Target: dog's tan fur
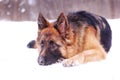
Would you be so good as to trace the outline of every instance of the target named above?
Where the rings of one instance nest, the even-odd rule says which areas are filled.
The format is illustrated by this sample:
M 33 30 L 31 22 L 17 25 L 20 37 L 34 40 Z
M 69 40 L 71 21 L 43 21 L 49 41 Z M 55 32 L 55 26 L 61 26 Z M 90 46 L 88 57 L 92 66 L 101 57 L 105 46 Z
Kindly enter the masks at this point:
M 73 43 L 78 45 L 67 46 L 68 53 L 66 53 L 67 58 L 68 58 L 64 63 L 65 66 L 72 64 L 74 65 L 75 64 L 82 63 L 80 64 L 85 63 L 92 61 L 98 61 L 106 58 L 106 53 L 101 44 L 100 43 L 99 38 L 98 40 L 96 33 L 98 32 L 92 27 L 86 27 L 85 29 L 85 33 L 82 39 L 82 41 L 83 42 L 79 44 L 81 45 L 77 44 L 77 42 L 82 42 L 78 40 L 80 39 L 78 39 L 76 42 Z
M 60 54 L 66 59 L 63 61 L 63 65 L 66 66 L 71 66 L 79 64 L 82 64 L 93 61 L 97 61 L 102 60 L 106 58 L 106 52 L 103 46 L 100 41 L 101 39 L 100 33 L 100 29 L 95 29 L 95 26 L 91 25 L 87 25 L 85 24 L 82 26 L 77 26 L 71 23 L 69 23 L 67 17 L 62 13 L 61 13 L 56 22 L 51 23 L 48 21 L 40 14 L 38 18 L 38 35 L 35 46 L 34 47 L 38 49 L 40 57 L 41 56 L 45 56 L 48 45 L 46 45 L 41 51 L 41 46 L 40 44 L 42 40 L 46 41 L 51 41 L 51 39 L 54 43 L 59 45 L 58 51 L 60 51 Z M 46 42 L 46 43 L 47 44 L 49 42 Z M 103 27 L 105 27 L 104 25 Z

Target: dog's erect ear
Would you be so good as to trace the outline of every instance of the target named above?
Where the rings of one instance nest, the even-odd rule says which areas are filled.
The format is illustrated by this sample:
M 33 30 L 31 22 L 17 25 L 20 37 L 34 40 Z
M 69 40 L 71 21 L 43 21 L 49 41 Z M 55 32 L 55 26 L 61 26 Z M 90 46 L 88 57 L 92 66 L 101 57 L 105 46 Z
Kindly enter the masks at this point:
M 69 28 L 68 21 L 67 17 L 63 14 L 65 13 L 61 13 L 56 22 L 57 26 L 56 27 L 57 29 L 64 38 L 65 36 L 68 32 Z
M 49 24 L 47 20 L 45 19 L 41 13 L 39 13 L 38 20 L 38 29 L 41 30 L 49 26 Z

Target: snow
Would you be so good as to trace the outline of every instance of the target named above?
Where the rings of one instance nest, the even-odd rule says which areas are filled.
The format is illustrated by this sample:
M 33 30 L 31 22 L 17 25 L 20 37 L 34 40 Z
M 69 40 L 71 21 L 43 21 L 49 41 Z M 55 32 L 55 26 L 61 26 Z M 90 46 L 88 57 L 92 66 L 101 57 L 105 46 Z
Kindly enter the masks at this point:
M 21 13 L 23 13 L 27 10 L 24 8 L 23 8 L 21 9 Z
M 31 6 L 36 4 L 36 1 L 34 0 L 28 0 L 28 4 L 31 5 Z
M 6 15 L 10 16 L 8 15 L 12 14 L 8 11 L 6 13 Z
M 107 59 L 103 61 L 97 62 L 93 62 L 82 65 L 84 64 L 82 64 L 78 66 L 72 67 L 63 67 L 61 63 L 54 64 L 49 66 L 39 66 L 37 62 L 37 59 L 38 55 L 37 50 L 33 49 L 28 49 L 26 46 L 28 42 L 34 39 L 36 39 L 37 33 L 37 22 L 26 22 L 28 21 L 22 22 L 14 22 L 4 21 L 0 21 L 0 80 L 120 80 L 120 75 L 119 77 L 120 71 L 120 57 L 119 45 L 120 43 L 120 38 L 119 34 L 120 34 L 119 28 L 120 24 L 120 19 L 114 19 L 112 20 L 108 20 L 111 26 L 112 32 L 113 34 L 112 47 L 107 56 Z

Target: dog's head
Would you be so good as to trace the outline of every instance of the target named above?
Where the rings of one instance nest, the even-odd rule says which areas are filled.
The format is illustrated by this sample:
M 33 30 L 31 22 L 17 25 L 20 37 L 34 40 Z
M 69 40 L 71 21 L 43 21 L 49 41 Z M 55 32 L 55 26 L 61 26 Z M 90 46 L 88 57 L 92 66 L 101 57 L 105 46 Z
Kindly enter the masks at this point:
M 69 24 L 68 23 L 67 17 L 66 17 L 62 12 L 56 21 L 51 23 L 42 16 L 42 14 L 39 14 L 38 21 L 38 36 L 36 41 L 36 45 L 39 52 L 38 63 L 41 65 L 49 65 L 53 63 L 55 63 L 61 58 L 66 58 L 67 56 L 67 47 L 65 46 L 72 44 L 72 42 L 73 34 Z

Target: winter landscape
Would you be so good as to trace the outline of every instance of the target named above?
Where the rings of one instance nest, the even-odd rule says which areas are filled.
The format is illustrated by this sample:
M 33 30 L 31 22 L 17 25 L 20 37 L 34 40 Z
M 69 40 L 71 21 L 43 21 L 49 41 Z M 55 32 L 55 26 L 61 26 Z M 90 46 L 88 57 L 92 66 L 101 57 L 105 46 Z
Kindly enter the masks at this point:
M 27 21 L 21 22 L 14 22 L 4 21 L 0 21 L 0 80 L 120 80 L 120 46 L 119 48 L 120 42 L 120 32 L 119 28 L 120 24 L 120 19 L 108 19 L 108 21 L 111 27 L 112 31 L 112 45 L 111 49 L 107 55 L 107 56 L 106 60 L 98 62 L 93 62 L 85 64 L 82 64 L 78 66 L 72 67 L 63 67 L 61 63 L 54 64 L 49 66 L 42 66 L 38 65 L 37 60 L 38 55 L 37 50 L 33 49 L 28 49 L 26 46 L 28 42 L 34 39 L 36 39 L 37 33 L 37 22 L 25 22 Z

